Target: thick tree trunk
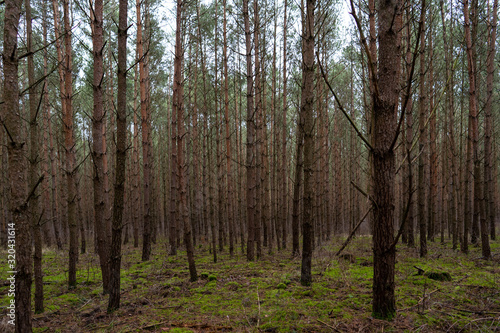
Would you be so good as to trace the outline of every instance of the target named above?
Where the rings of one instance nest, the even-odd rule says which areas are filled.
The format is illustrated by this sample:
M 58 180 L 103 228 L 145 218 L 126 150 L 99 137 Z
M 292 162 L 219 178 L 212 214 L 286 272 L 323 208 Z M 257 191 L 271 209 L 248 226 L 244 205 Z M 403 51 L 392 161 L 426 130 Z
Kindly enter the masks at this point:
M 16 289 L 15 298 L 15 333 L 27 333 L 32 331 L 31 296 L 32 270 L 32 246 L 31 229 L 27 212 L 27 205 L 28 195 L 26 171 L 29 167 L 26 159 L 26 139 L 22 133 L 23 122 L 19 106 L 18 60 L 17 49 L 17 37 L 22 4 L 22 0 L 5 0 L 3 47 L 2 59 L 4 84 L 3 89 L 3 108 L 2 112 L 4 124 L 8 138 L 8 164 L 10 180 L 10 207 L 13 223 L 8 224 L 9 234 L 8 247 L 16 249 L 16 266 L 11 265 L 10 274 L 15 274 L 15 285 Z M 17 270 L 17 274 L 12 272 Z
M 395 316 L 396 307 L 394 294 L 395 288 L 394 278 L 395 272 L 394 219 L 394 187 L 395 167 L 394 140 L 396 136 L 396 118 L 400 88 L 401 62 L 401 1 L 397 0 L 390 1 L 380 1 L 378 8 L 379 18 L 378 34 L 379 38 L 379 63 L 377 76 L 378 80 L 378 94 L 373 94 L 373 108 L 372 159 L 374 202 L 374 230 L 373 241 L 374 263 L 373 298 L 373 306 L 372 313 L 375 318 L 390 320 Z

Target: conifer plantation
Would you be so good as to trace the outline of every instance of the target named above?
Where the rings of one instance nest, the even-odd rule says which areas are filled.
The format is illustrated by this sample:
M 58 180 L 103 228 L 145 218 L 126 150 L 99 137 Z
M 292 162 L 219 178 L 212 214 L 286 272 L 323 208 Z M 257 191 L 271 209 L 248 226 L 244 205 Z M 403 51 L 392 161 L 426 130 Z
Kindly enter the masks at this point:
M 8 0 L 0 1 L 0 291 L 0 332 L 500 332 L 500 242 L 497 236 L 500 223 L 500 57 L 497 53 L 498 0 L 300 0 L 88 0 Z

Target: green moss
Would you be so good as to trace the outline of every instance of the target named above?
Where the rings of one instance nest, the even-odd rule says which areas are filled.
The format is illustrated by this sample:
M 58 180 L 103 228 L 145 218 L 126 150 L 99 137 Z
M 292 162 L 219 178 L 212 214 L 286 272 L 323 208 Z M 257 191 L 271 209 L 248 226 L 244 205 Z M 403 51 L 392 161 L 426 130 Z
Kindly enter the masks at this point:
M 277 289 L 286 289 L 287 285 L 284 283 L 280 283 L 277 285 Z
M 210 281 L 216 281 L 217 279 L 216 275 L 212 275 L 214 274 L 210 275 L 209 274 L 208 279 Z

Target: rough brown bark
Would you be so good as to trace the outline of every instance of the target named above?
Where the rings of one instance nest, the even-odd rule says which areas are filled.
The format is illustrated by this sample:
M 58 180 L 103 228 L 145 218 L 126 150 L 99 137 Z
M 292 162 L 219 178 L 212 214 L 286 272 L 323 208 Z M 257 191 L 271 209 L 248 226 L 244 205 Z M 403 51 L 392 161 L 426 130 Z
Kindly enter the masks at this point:
M 247 237 L 247 260 L 252 261 L 255 259 L 255 226 L 256 222 L 254 213 L 256 208 L 255 202 L 256 182 L 255 140 L 256 129 L 255 122 L 255 115 L 253 95 L 253 78 L 252 61 L 251 57 L 252 53 L 250 24 L 248 4 L 248 0 L 243 0 L 243 11 L 245 35 L 246 59 L 246 73 L 247 89 L 246 93 L 247 103 L 247 131 L 246 154 L 247 183 L 246 188 L 247 202 L 246 206 L 247 212 L 247 226 L 248 230 Z
M 94 192 L 94 227 L 97 243 L 97 249 L 99 256 L 101 270 L 102 274 L 103 288 L 104 293 L 109 293 L 109 278 L 110 274 L 109 265 L 109 246 L 107 242 L 107 226 L 105 222 L 106 209 L 104 196 L 105 192 L 104 181 L 104 154 L 102 137 L 105 116 L 103 106 L 103 88 L 102 84 L 104 72 L 103 63 L 103 49 L 104 45 L 103 36 L 103 0 L 95 0 L 94 8 L 90 11 L 93 13 L 92 27 L 93 39 L 93 55 L 94 59 L 93 74 L 93 109 L 92 126 L 93 148 L 94 180 L 93 178 Z
M 140 100 L 141 118 L 142 140 L 143 164 L 143 198 L 144 202 L 143 207 L 143 238 L 142 261 L 148 261 L 151 253 L 152 211 L 152 167 L 151 144 L 151 118 L 149 106 L 149 101 L 147 91 L 147 79 L 146 66 L 144 57 L 143 34 L 143 28 L 141 12 L 141 0 L 136 0 L 137 24 L 137 43 L 139 63 L 140 89 Z
M 464 15 L 464 21 L 466 50 L 468 67 L 469 85 L 469 118 L 468 116 L 469 127 L 467 141 L 466 164 L 464 196 L 465 206 L 465 213 L 463 239 L 461 251 L 468 254 L 468 236 L 471 223 L 471 217 L 475 209 L 475 195 L 474 193 L 477 189 L 476 182 L 479 183 L 479 179 L 474 180 L 477 175 L 475 170 L 479 168 L 478 151 L 478 122 L 476 90 L 475 61 L 472 41 L 471 36 L 471 24 L 469 12 L 469 0 L 465 0 L 463 9 Z
M 133 191 L 132 196 L 133 208 L 133 228 L 134 248 L 139 247 L 139 233 L 140 219 L 142 208 L 141 204 L 140 183 L 139 150 L 139 132 L 138 115 L 137 117 L 138 110 L 137 106 L 138 84 L 139 77 L 138 72 L 138 65 L 136 65 L 134 69 L 135 73 L 134 84 L 134 92 L 133 115 L 133 146 L 132 157 L 133 161 L 132 166 L 133 174 L 132 187 Z
M 447 113 L 448 137 L 446 143 L 448 153 L 447 157 L 449 164 L 448 169 L 449 173 L 448 190 L 448 221 L 452 234 L 452 246 L 454 250 L 458 247 L 458 227 L 459 225 L 456 212 L 457 208 L 457 196 L 456 194 L 459 187 L 457 174 L 456 159 L 455 129 L 454 112 L 454 83 L 452 69 L 450 61 L 450 50 L 453 50 L 452 39 L 448 39 L 445 17 L 445 13 L 444 2 L 440 0 L 441 17 L 443 29 L 443 40 L 446 69 L 446 75 L 447 85 L 446 89 L 447 93 L 446 103 L 447 109 Z
M 373 297 L 373 306 L 372 313 L 375 318 L 390 320 L 395 316 L 396 307 L 394 291 L 395 261 L 394 230 L 394 189 L 395 167 L 394 140 L 397 134 L 396 116 L 397 112 L 400 87 L 401 63 L 401 8 L 402 2 L 399 0 L 379 1 L 378 12 L 379 60 L 377 78 L 378 93 L 373 94 L 373 139 L 372 162 L 374 203 L 374 229 L 373 242 L 374 264 Z
M 492 240 L 496 238 L 495 222 L 496 218 L 496 210 L 494 196 L 494 182 L 493 171 L 492 136 L 494 132 L 494 118 L 492 113 L 495 66 L 494 62 L 496 51 L 496 35 L 498 16 L 498 0 L 493 0 L 492 16 L 489 25 L 488 54 L 487 57 L 487 91 L 485 111 L 484 155 L 484 191 L 485 205 L 487 217 L 487 224 L 489 224 L 489 233 Z
M 262 254 L 262 210 L 263 204 L 262 191 L 262 182 L 261 177 L 263 170 L 262 152 L 263 148 L 263 105 L 262 90 L 261 57 L 262 55 L 260 51 L 260 17 L 258 0 L 253 0 L 254 10 L 254 22 L 253 26 L 254 36 L 254 65 L 255 69 L 254 90 L 254 98 L 255 104 L 254 119 L 256 128 L 255 143 L 255 162 L 256 166 L 255 171 L 255 208 L 254 212 L 255 216 L 254 231 L 254 241 L 256 248 L 256 258 L 259 259 Z
M 288 0 L 284 0 L 284 9 L 283 32 L 283 105 L 281 127 L 282 142 L 281 145 L 281 168 L 280 177 L 282 178 L 281 182 L 281 205 L 280 209 L 281 219 L 281 228 L 282 236 L 281 234 L 282 248 L 286 249 L 287 238 L 288 202 L 287 198 L 288 186 L 288 178 L 286 177 L 287 161 L 287 140 L 286 142 L 287 134 L 287 113 L 288 109 L 287 104 L 287 26 L 287 10 Z
M 419 148 L 418 152 L 419 156 L 418 163 L 418 220 L 420 243 L 420 257 L 425 257 L 427 254 L 427 221 L 425 211 L 425 201 L 426 197 L 425 184 L 426 142 L 427 135 L 426 130 L 427 104 L 426 100 L 427 96 L 427 92 L 425 90 L 425 73 L 426 69 L 425 54 L 425 33 L 420 34 L 420 66 L 419 89 Z M 425 13 L 422 18 L 422 31 L 425 31 Z
M 177 0 L 176 7 L 176 38 L 175 47 L 174 70 L 173 113 L 177 114 L 177 158 L 179 195 L 178 210 L 183 222 L 184 234 L 184 241 L 187 253 L 190 276 L 192 282 L 197 280 L 197 274 L 194 259 L 194 251 L 192 242 L 191 227 L 189 219 L 189 212 L 187 200 L 186 174 L 187 168 L 187 164 L 185 161 L 185 147 L 184 140 L 186 133 L 184 126 L 183 86 L 182 70 L 183 54 L 183 46 L 181 42 L 183 13 L 184 2 L 181 0 Z
M 19 106 L 18 60 L 17 47 L 17 37 L 22 4 L 22 0 L 5 0 L 3 47 L 2 59 L 4 83 L 3 88 L 3 101 L 2 119 L 7 136 L 8 164 L 10 179 L 10 208 L 12 216 L 12 224 L 8 225 L 9 229 L 16 229 L 13 233 L 9 231 L 9 236 L 16 236 L 9 238 L 8 247 L 15 249 L 16 268 L 11 267 L 10 271 L 15 271 L 15 282 L 16 291 L 15 296 L 15 333 L 27 333 L 32 331 L 31 296 L 32 270 L 32 241 L 30 224 L 27 212 L 27 205 L 28 195 L 26 170 L 28 169 L 28 164 L 25 158 L 26 152 L 26 138 L 22 132 L 23 121 Z
M 430 182 L 429 193 L 429 213 L 427 234 L 430 241 L 434 241 L 435 232 L 436 230 L 438 202 L 438 193 L 437 189 L 438 183 L 438 168 L 437 145 L 437 130 L 436 111 L 434 108 L 434 89 L 433 48 L 432 34 L 433 30 L 431 25 L 429 33 L 429 58 L 428 62 L 429 66 L 428 71 L 428 91 L 430 115 L 429 124 L 429 160 L 430 158 L 429 169 Z
M 108 312 L 116 310 L 120 307 L 120 279 L 121 257 L 121 240 L 123 225 L 124 196 L 126 163 L 127 137 L 127 49 L 126 40 L 127 42 L 127 10 L 128 4 L 127 0 L 119 0 L 119 7 L 118 44 L 118 58 L 117 81 L 118 85 L 117 100 L 117 110 L 116 114 L 117 118 L 116 143 L 116 167 L 114 191 L 114 198 L 112 222 L 112 239 L 110 255 L 110 293 L 108 305 Z
M 72 288 L 76 287 L 76 265 L 78 258 L 78 234 L 76 198 L 76 157 L 73 124 L 73 116 L 72 99 L 73 95 L 72 82 L 72 56 L 71 39 L 72 35 L 70 21 L 69 0 L 63 1 L 64 17 L 64 26 L 65 34 L 64 38 L 65 54 L 63 65 L 64 69 L 64 80 L 65 88 L 64 92 L 65 106 L 63 117 L 63 125 L 65 148 L 65 164 L 67 188 L 67 224 L 69 228 L 69 259 L 68 286 Z
M 229 250 L 230 256 L 233 256 L 234 250 L 234 227 L 233 204 L 233 178 L 231 170 L 231 140 L 229 118 L 229 90 L 228 83 L 229 79 L 228 74 L 227 35 L 226 1 L 227 0 L 223 0 L 223 36 L 224 42 L 223 51 L 224 73 L 224 96 L 225 124 L 226 146 L 226 175 L 227 197 L 227 219 L 229 230 Z
M 39 202 L 40 192 L 38 188 L 40 173 L 39 169 L 40 161 L 38 153 L 39 149 L 39 128 L 38 124 L 39 96 L 35 78 L 35 71 L 33 49 L 31 5 L 29 0 L 25 0 L 26 22 L 27 46 L 28 58 L 27 56 L 28 73 L 29 95 L 29 104 L 30 116 L 29 120 L 30 134 L 29 157 L 29 188 L 34 190 L 29 202 L 29 210 L 28 214 L 32 225 L 34 244 L 34 254 L 33 258 L 34 262 L 35 298 L 35 313 L 43 312 L 43 295 L 42 252 L 42 242 L 41 225 L 42 219 Z
M 410 160 L 410 162 L 413 160 L 412 146 L 413 140 L 413 99 L 411 95 L 409 96 L 405 96 L 408 100 L 405 112 L 405 121 L 406 123 L 404 140 L 405 144 L 405 150 L 407 154 L 406 158 Z M 409 207 L 406 224 L 406 240 L 409 247 L 415 247 L 414 220 L 414 205 L 412 201 L 409 205 Z M 406 81 L 408 81 L 411 69 L 412 54 L 411 45 L 411 35 L 410 24 L 407 24 L 406 29 L 406 36 L 407 40 L 406 45 L 407 50 L 406 53 Z M 410 194 L 413 190 L 413 180 L 409 173 L 413 170 L 408 169 L 413 167 L 411 163 L 405 163 L 405 200 L 410 200 Z M 410 17 L 410 11 L 408 8 L 406 17 Z
M 301 116 L 303 124 L 303 128 L 298 127 L 303 133 L 304 138 L 303 159 L 304 163 L 303 167 L 304 175 L 303 212 L 302 228 L 303 240 L 301 275 L 301 284 L 307 286 L 312 283 L 311 267 L 313 246 L 313 227 L 314 223 L 312 207 L 314 190 L 314 159 L 315 139 L 313 111 L 314 104 L 314 39 L 315 33 L 314 18 L 315 0 L 306 0 L 306 13 L 304 33 L 302 40 L 302 83 Z M 298 138 L 300 141 L 300 133 Z

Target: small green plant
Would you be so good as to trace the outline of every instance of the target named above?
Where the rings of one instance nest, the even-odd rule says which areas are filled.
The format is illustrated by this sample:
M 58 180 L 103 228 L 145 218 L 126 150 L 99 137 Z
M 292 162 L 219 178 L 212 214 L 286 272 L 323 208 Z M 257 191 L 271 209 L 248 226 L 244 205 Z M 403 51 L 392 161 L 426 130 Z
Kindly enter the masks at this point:
M 217 277 L 216 276 L 212 274 L 213 275 L 209 275 L 208 278 L 209 281 L 216 281 L 217 279 Z
M 277 285 L 277 289 L 286 289 L 286 286 L 288 286 L 284 283 L 280 283 Z
M 207 279 L 209 276 L 209 274 L 205 272 L 204 272 L 200 274 L 200 278 L 205 279 Z

